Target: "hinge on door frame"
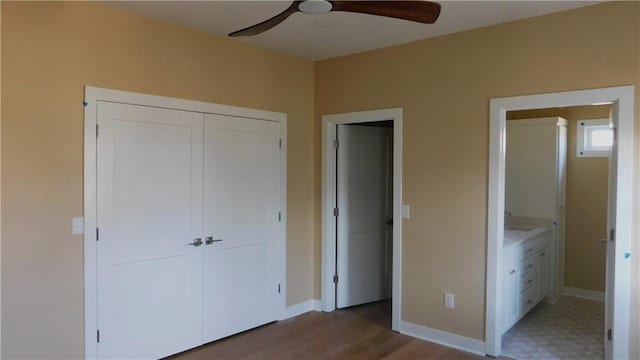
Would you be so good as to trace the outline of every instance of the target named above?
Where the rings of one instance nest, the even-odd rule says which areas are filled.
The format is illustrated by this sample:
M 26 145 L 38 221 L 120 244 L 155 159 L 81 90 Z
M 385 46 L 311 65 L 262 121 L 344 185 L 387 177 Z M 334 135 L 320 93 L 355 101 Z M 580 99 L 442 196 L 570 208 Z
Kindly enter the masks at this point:
M 333 148 L 337 150 L 339 147 L 339 140 L 334 140 L 333 146 L 335 147 Z
M 337 284 L 339 280 L 339 278 L 337 274 L 334 274 L 333 279 L 333 283 Z
M 610 231 L 610 241 L 615 241 L 615 228 L 611 228 Z
M 278 214 L 278 221 L 281 222 L 282 218 L 282 214 L 280 211 Z
M 96 241 L 99 241 L 99 228 L 96 228 Z
M 98 137 L 99 133 L 99 126 L 100 125 L 96 124 L 96 138 Z
M 339 211 L 337 207 L 333 209 L 333 215 L 334 217 L 338 217 L 339 213 Z
M 610 327 L 607 331 L 607 339 L 610 341 L 612 341 L 612 330 Z
M 279 139 L 279 149 L 282 149 L 282 139 Z
M 96 340 L 97 338 L 97 343 L 100 343 L 100 331 L 98 328 L 97 333 L 97 335 Z
M 281 293 L 281 284 L 278 284 L 278 293 Z

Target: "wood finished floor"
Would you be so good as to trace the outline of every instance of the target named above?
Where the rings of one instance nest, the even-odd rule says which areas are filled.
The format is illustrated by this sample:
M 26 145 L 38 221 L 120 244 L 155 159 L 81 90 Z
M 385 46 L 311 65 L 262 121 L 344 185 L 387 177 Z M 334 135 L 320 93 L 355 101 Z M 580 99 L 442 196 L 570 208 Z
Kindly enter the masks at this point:
M 417 339 L 391 331 L 391 302 L 380 302 L 327 313 L 313 312 L 280 322 L 270 324 L 173 356 L 172 360 L 233 359 L 355 359 L 482 359 L 483 357 Z

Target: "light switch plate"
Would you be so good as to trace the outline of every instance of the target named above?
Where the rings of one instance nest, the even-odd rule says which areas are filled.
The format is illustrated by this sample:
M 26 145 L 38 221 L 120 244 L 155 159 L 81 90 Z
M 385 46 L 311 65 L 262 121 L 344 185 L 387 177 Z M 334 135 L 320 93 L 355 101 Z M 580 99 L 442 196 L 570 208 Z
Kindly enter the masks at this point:
M 402 205 L 401 211 L 402 217 L 406 219 L 410 218 L 410 209 L 409 205 Z
M 449 293 L 445 293 L 445 307 L 453 309 L 454 307 L 454 294 Z
M 84 233 L 84 221 L 83 217 L 73 217 L 72 220 L 72 234 L 76 235 L 80 235 Z

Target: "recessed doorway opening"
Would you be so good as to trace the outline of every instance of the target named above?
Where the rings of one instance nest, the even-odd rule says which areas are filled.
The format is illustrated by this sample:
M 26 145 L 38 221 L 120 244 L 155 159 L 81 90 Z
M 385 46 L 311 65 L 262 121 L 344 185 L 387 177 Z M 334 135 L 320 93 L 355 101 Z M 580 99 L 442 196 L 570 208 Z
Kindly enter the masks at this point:
M 612 142 L 610 127 L 611 104 L 508 111 L 506 133 L 505 204 L 503 256 L 502 298 L 504 306 L 502 326 L 502 354 L 514 359 L 545 358 L 604 358 L 605 339 L 605 288 L 607 237 L 607 214 L 609 171 L 609 154 Z M 589 153 L 584 149 L 596 142 L 604 155 Z M 595 123 L 599 124 L 595 128 L 585 129 Z
M 402 109 L 387 109 L 352 113 L 336 114 L 323 116 L 323 123 L 322 264 L 322 311 L 328 311 L 378 302 L 377 308 L 388 315 L 389 301 L 391 302 L 391 329 L 398 331 L 400 322 L 400 272 L 402 224 L 400 220 L 401 210 L 401 189 Z
M 486 314 L 486 355 L 499 356 L 502 352 L 502 337 L 506 306 L 504 293 L 510 287 L 503 281 L 508 269 L 508 253 L 505 247 L 508 241 L 505 228 L 506 222 L 505 209 L 507 162 L 507 112 L 514 111 L 605 104 L 611 104 L 610 126 L 613 130 L 613 143 L 609 158 L 608 185 L 607 224 L 605 239 L 606 247 L 605 323 L 603 331 L 604 359 L 628 358 L 629 350 L 630 270 L 632 218 L 632 193 L 633 189 L 634 113 L 634 86 L 617 87 L 505 98 L 491 99 L 488 223 Z M 564 277 L 555 277 L 547 289 L 547 294 L 557 298 Z M 539 252 L 544 253 L 544 241 L 535 241 L 531 248 L 523 248 L 531 254 L 521 254 L 520 258 Z M 515 264 L 525 274 L 527 269 L 537 267 L 534 263 L 520 261 Z M 523 306 L 522 299 L 527 300 L 527 292 L 514 302 L 516 310 Z M 535 273 L 522 281 L 535 281 Z M 552 242 L 552 249 L 563 251 Z M 559 267 L 557 274 L 561 274 Z

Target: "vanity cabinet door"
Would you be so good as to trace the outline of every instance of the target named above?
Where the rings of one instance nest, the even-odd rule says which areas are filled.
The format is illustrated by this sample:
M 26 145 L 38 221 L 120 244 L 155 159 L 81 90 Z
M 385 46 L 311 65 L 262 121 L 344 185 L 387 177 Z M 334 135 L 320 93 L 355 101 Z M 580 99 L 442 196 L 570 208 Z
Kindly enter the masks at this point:
M 544 249 L 538 253 L 538 301 L 542 301 L 546 297 L 548 293 L 549 275 L 548 255 L 546 249 Z
M 520 274 L 519 269 L 514 265 L 507 266 L 504 277 L 504 305 L 503 312 L 504 316 L 503 327 L 503 333 L 509 329 L 519 317 L 519 278 Z

